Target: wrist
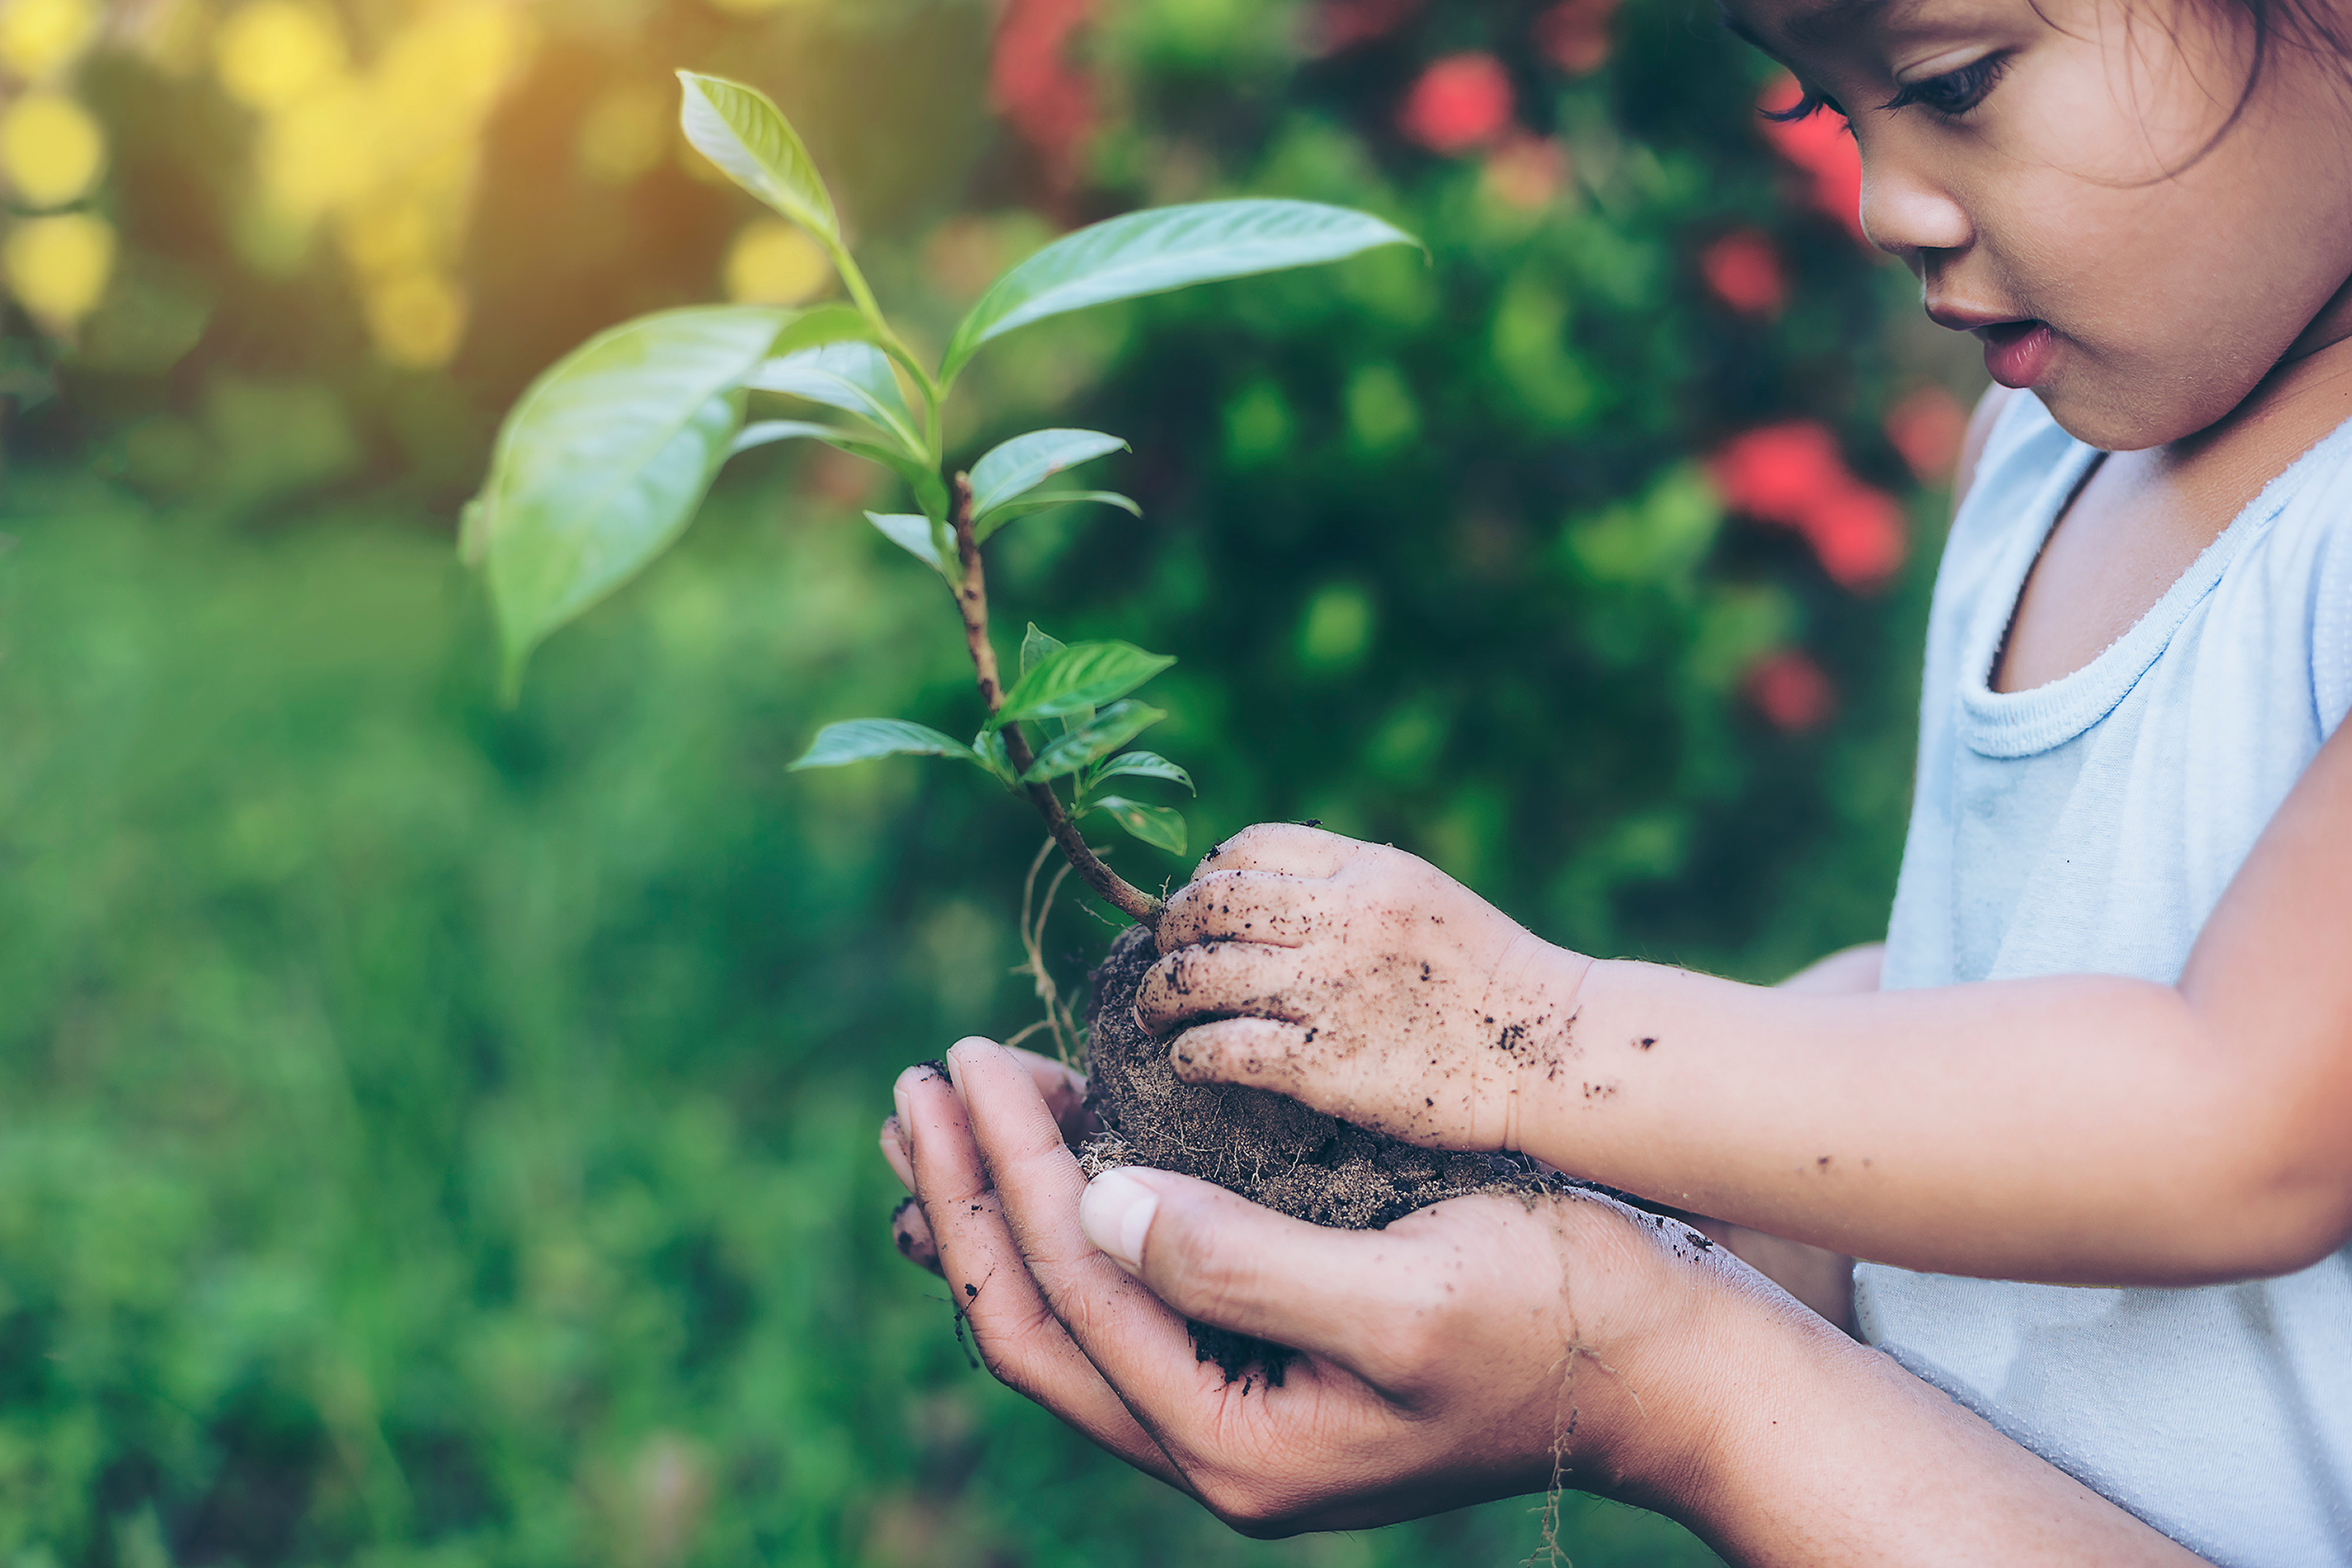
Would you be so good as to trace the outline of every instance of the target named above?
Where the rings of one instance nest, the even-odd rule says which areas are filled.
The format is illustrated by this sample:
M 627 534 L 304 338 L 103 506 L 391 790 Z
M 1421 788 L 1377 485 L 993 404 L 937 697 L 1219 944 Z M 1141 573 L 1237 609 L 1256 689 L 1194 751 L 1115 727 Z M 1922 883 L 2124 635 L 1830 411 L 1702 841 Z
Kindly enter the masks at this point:
M 1586 977 L 1596 963 L 1592 958 L 1545 942 L 1522 929 L 1490 970 L 1482 1008 L 1490 1060 L 1498 1063 L 1505 1114 L 1496 1146 L 1549 1160 L 1547 1146 L 1559 1118 L 1554 1101 L 1562 1081 L 1573 1077 L 1579 1050 L 1578 1015 Z
M 1717 1249 L 1715 1278 L 1681 1342 L 1661 1344 L 1666 1364 L 1656 1373 L 1668 1394 L 1658 1403 L 1673 1415 L 1649 1426 L 1628 1451 L 1626 1499 L 1674 1518 L 1714 1543 L 1735 1539 L 1773 1510 L 1820 1457 L 1813 1446 L 1822 1430 L 1868 1400 L 1877 1358 Z

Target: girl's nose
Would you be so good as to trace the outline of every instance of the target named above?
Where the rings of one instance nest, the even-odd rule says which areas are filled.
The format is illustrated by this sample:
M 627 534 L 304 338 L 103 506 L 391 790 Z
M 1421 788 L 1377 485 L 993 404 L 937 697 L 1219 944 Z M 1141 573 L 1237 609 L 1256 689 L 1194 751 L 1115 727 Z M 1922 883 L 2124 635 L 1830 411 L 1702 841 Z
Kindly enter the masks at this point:
M 1965 210 L 1925 169 L 1891 148 L 1874 155 L 1865 150 L 1861 209 L 1864 232 L 1878 248 L 1915 265 L 1922 252 L 1958 250 L 1973 240 L 1973 226 Z

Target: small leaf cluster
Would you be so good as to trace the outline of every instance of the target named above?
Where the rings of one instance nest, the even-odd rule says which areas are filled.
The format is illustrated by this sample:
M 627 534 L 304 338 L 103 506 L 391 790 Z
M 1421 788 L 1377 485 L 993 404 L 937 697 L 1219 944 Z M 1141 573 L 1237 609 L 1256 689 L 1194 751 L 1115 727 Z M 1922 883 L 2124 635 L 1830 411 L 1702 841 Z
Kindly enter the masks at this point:
M 1024 326 L 1080 309 L 1217 280 L 1336 260 L 1380 247 L 1418 243 L 1379 218 L 1346 208 L 1287 199 L 1218 201 L 1131 213 L 1067 235 L 999 277 L 956 328 L 936 367 L 917 356 L 884 313 L 844 239 L 836 205 L 796 131 L 767 96 L 740 83 L 682 70 L 682 130 L 691 143 L 738 184 L 813 237 L 832 262 L 849 300 L 803 310 L 751 306 L 688 308 L 643 317 L 604 332 L 541 374 L 503 422 L 487 483 L 465 511 L 460 551 L 485 576 L 499 628 L 509 700 L 537 644 L 626 582 L 681 535 L 729 458 L 775 442 L 811 439 L 887 468 L 902 482 L 913 510 L 866 513 L 874 527 L 981 606 L 966 627 L 978 659 L 987 634 L 975 552 L 1003 527 L 1047 508 L 1087 502 L 1142 515 L 1135 500 L 1111 490 L 1045 488 L 1056 475 L 1129 447 L 1121 437 L 1087 429 L 1043 429 L 1012 437 L 956 475 L 945 460 L 942 407 L 960 374 L 985 346 Z M 971 743 L 900 720 L 861 720 L 827 728 L 795 768 L 830 766 L 899 753 L 960 757 L 1020 791 L 1071 781 L 1073 818 L 1097 810 L 1145 842 L 1181 854 L 1184 826 L 1173 810 L 1094 793 L 1112 776 L 1192 782 L 1165 758 L 1121 751 L 1164 715 L 1130 694 L 1173 661 L 1118 641 L 1065 646 L 1031 627 L 1018 679 Z M 1021 725 L 1052 726 L 1034 752 Z M 1060 797 L 1035 796 L 1050 821 Z
M 1175 661 L 1120 641 L 1065 644 L 1031 624 L 1023 640 L 1020 677 L 1005 696 L 1004 704 L 968 745 L 923 724 L 872 718 L 827 725 L 793 769 L 829 767 L 895 755 L 940 755 L 971 763 L 1009 789 L 1071 780 L 1074 820 L 1098 810 L 1141 842 L 1181 857 L 1188 839 L 1181 815 L 1172 809 L 1096 793 L 1103 783 L 1121 777 L 1166 781 L 1194 788 L 1185 769 L 1151 752 L 1123 750 L 1167 714 L 1129 695 Z M 1026 770 L 1014 771 L 1003 735 L 1007 727 L 1025 722 L 1050 733 Z

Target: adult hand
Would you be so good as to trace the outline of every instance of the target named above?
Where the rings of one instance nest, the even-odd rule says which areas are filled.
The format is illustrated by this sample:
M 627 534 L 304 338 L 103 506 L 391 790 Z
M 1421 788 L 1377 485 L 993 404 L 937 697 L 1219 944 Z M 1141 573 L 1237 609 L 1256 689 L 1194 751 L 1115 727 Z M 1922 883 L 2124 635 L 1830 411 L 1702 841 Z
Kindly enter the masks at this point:
M 1697 1249 L 1691 1231 L 1595 1197 L 1454 1200 L 1370 1234 L 1330 1231 L 1288 1220 L 1199 1182 L 1150 1170 L 1115 1170 L 1087 1184 L 1065 1140 L 1080 1116 L 1078 1080 L 1043 1060 L 974 1039 L 950 1052 L 952 1082 L 931 1066 L 903 1074 L 885 1148 L 915 1190 L 936 1255 L 992 1371 L 1129 1461 L 1194 1496 L 1236 1529 L 1259 1536 L 1370 1526 L 1544 1487 L 1554 1480 L 1660 1509 L 1685 1521 L 1729 1561 L 1771 1568 L 1884 1568 L 1889 1564 L 2142 1564 L 2192 1568 L 2198 1560 L 1875 1353 L 1854 1345 L 1718 1248 Z M 1300 1349 L 1282 1384 L 1231 1384 L 1192 1354 L 1185 1316 Z
M 919 1201 L 921 1227 L 901 1221 L 901 1249 L 937 1260 L 992 1372 L 1127 1460 L 1190 1493 L 1238 1529 L 1258 1535 L 1374 1525 L 1549 1486 L 1559 1465 L 1571 1486 L 1655 1503 L 1699 1443 L 1675 1387 L 1720 1297 L 1769 1294 L 1769 1287 L 1685 1227 L 1583 1194 L 1528 1205 L 1504 1196 L 1454 1200 L 1370 1234 L 1335 1231 L 1285 1218 L 1205 1183 L 1151 1170 L 1121 1169 L 1087 1183 L 1066 1142 L 1076 1080 L 1041 1059 L 969 1039 L 949 1053 L 951 1081 L 929 1066 L 903 1074 L 884 1148 Z M 1186 1317 L 1297 1349 L 1277 1386 L 1258 1376 L 1231 1384 L 1193 1353 Z
M 1311 828 L 1268 824 L 1248 829 L 1210 853 L 1190 884 L 1171 897 L 1157 932 L 1162 958 L 1139 990 L 1137 1014 L 1154 1033 L 1179 1030 L 1171 1049 L 1179 1078 L 1252 1084 L 1418 1144 L 1459 1148 L 1520 1149 L 1528 1095 L 1576 1093 L 1580 1051 L 1572 1031 L 1578 987 L 1590 961 L 1545 943 L 1425 860 Z M 1605 1082 L 1581 1084 L 1586 1097 L 1610 1092 Z

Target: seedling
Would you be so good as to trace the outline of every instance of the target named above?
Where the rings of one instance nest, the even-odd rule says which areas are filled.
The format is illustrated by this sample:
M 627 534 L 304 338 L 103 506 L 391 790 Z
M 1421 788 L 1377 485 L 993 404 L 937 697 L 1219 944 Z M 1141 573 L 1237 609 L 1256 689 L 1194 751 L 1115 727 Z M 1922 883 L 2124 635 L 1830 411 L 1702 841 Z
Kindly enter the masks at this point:
M 1155 952 L 1160 900 L 1112 872 L 1082 837 L 1082 823 L 1099 816 L 1158 849 L 1184 854 L 1184 822 L 1175 810 L 1104 791 L 1116 779 L 1192 784 L 1181 766 L 1131 744 L 1164 715 L 1133 695 L 1173 661 L 1121 641 L 1064 644 L 1029 625 L 1009 686 L 991 639 L 982 547 L 1001 529 L 1045 508 L 1087 503 L 1141 515 L 1134 500 L 1108 491 L 1044 488 L 1054 476 L 1127 447 L 1110 434 L 1053 428 L 1014 437 L 961 471 L 945 463 L 940 409 L 972 357 L 1003 335 L 1056 314 L 1203 282 L 1325 262 L 1412 239 L 1375 216 L 1291 200 L 1216 202 L 1139 212 L 1077 230 L 997 279 L 954 331 L 936 367 L 920 359 L 884 315 L 843 239 L 833 203 L 799 138 L 768 98 L 737 83 L 682 72 L 687 137 L 737 183 L 812 235 L 831 258 L 851 303 L 799 310 L 734 306 L 651 314 L 602 334 L 542 375 L 506 419 L 484 490 L 467 509 L 461 549 L 486 574 L 501 635 L 508 694 L 537 644 L 641 569 L 685 530 L 721 466 L 736 453 L 777 440 L 814 439 L 891 470 L 916 510 L 867 516 L 874 526 L 944 580 L 957 607 L 985 717 L 970 742 L 901 719 L 862 719 L 827 725 L 794 768 L 833 766 L 904 753 L 966 762 L 1033 805 L 1050 832 L 1024 884 L 1021 937 L 1045 1020 L 1067 1061 L 1080 1032 L 1043 958 L 1043 931 L 1055 891 L 1072 872 L 1133 921 L 1096 973 L 1085 1045 L 1093 1167 L 1137 1162 L 1205 1178 L 1295 1217 L 1361 1229 L 1473 1191 L 1539 1191 L 1548 1178 L 1527 1162 L 1423 1149 L 1342 1123 L 1256 1089 L 1179 1082 L 1165 1043 L 1146 1035 L 1131 1003 Z M 1290 1351 L 1196 1324 L 1195 1349 L 1234 1381 L 1254 1366 L 1278 1384 Z M 816 405 L 828 418 L 771 416 L 768 401 Z M 1066 860 L 1039 896 L 1039 876 L 1055 847 Z
M 767 96 L 738 82 L 683 71 L 682 128 L 690 142 L 737 184 L 807 233 L 828 255 L 850 301 L 802 310 L 749 306 L 688 308 L 650 314 L 604 332 L 541 374 L 505 419 L 485 487 L 465 510 L 460 551 L 486 577 L 502 642 L 502 689 L 511 700 L 530 652 L 548 636 L 619 587 L 682 534 L 730 457 L 774 442 L 811 439 L 887 468 L 902 484 L 913 510 L 866 514 L 874 527 L 945 581 L 958 611 L 986 717 L 970 742 L 901 719 L 860 719 L 826 726 L 793 768 L 830 767 L 905 753 L 966 762 L 1032 804 L 1071 868 L 1103 899 L 1142 925 L 1156 922 L 1160 901 L 1114 873 L 1087 844 L 1080 824 L 1099 816 L 1144 843 L 1182 856 L 1184 823 L 1176 810 L 1105 791 L 1115 779 L 1192 784 L 1181 766 L 1131 744 L 1166 715 L 1132 695 L 1174 661 L 1118 640 L 1065 644 L 1029 626 L 1015 679 L 1004 682 L 991 637 L 982 547 L 1001 529 L 1049 508 L 1087 503 L 1141 516 L 1136 501 L 1111 491 L 1043 488 L 1056 475 L 1128 447 L 1118 436 L 1048 428 L 1012 437 L 961 471 L 945 462 L 941 412 L 965 366 L 997 339 L 1055 315 L 1212 281 L 1339 260 L 1377 247 L 1418 243 L 1374 216 L 1286 199 L 1221 201 L 1139 211 L 1068 234 L 999 277 L 955 330 L 936 366 L 919 358 L 883 312 L 845 242 L 834 201 L 798 134 Z M 1042 992 L 1050 991 L 1032 941 L 1035 868 L 1023 929 Z

